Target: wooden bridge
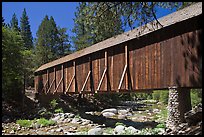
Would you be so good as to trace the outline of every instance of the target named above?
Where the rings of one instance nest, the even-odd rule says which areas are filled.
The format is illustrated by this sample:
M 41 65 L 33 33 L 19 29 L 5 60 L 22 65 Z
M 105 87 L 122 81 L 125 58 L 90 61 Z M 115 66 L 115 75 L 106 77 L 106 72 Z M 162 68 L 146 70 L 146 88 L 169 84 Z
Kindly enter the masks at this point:
M 43 65 L 35 71 L 35 91 L 44 94 L 52 94 L 59 93 L 63 94 L 76 93 L 103 93 L 148 91 L 158 89 L 166 89 L 173 86 L 184 88 L 202 88 L 202 67 L 201 38 L 202 28 L 201 30 L 202 8 L 202 4 L 198 3 L 168 15 L 159 19 L 159 21 L 163 26 L 158 25 L 154 22 L 148 23 L 146 28 L 142 26 L 128 32 L 121 34 L 98 43 L 79 51 Z

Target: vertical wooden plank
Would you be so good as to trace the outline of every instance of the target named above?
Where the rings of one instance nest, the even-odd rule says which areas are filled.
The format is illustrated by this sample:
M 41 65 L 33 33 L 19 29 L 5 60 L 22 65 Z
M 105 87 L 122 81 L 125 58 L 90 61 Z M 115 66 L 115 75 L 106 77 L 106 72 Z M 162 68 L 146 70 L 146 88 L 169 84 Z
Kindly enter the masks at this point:
M 51 93 L 53 93 L 56 88 L 56 65 L 54 68 L 54 91 L 53 89 Z
M 74 59 L 73 64 L 73 73 L 75 77 L 74 78 L 73 85 L 74 83 L 74 92 L 77 92 L 77 90 L 76 87 L 77 89 L 76 84 L 77 84 L 76 81 L 77 83 L 76 78 L 76 74 L 77 76 L 76 71 L 76 63 Z
M 157 49 L 157 56 L 158 60 L 157 69 L 158 67 L 157 73 L 158 71 L 157 76 L 157 85 L 159 89 L 161 86 L 161 78 L 160 80 L 161 76 L 161 57 L 160 48 L 161 46 L 160 41 L 157 46 L 158 46 Z
M 47 87 L 46 85 L 45 91 L 47 91 L 49 87 L 49 69 L 47 69 L 47 79 L 48 83 L 47 81 Z
M 127 89 L 129 89 L 128 84 L 128 73 L 127 72 L 129 71 L 129 67 L 128 58 L 129 57 L 128 54 L 128 47 L 126 43 L 125 48 L 125 65 L 127 65 L 127 68 L 125 76 L 125 89 L 129 90 Z
M 105 84 L 106 82 L 105 87 L 105 88 L 108 92 L 108 54 L 106 49 L 105 52 L 105 69 L 107 69 L 106 73 L 105 77 L 106 75 Z
M 62 76 L 62 84 L 61 82 L 62 88 L 61 87 L 62 91 L 60 91 L 64 93 L 64 64 L 62 64 L 61 68 L 62 66 L 61 70 L 62 68 L 61 72 L 62 70 L 61 74 L 62 72 L 61 78 Z

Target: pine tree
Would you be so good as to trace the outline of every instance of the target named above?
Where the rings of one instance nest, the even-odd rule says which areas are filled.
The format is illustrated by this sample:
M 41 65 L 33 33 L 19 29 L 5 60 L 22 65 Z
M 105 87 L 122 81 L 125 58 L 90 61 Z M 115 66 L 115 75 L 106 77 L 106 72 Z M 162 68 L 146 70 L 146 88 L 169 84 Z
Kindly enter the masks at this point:
M 33 48 L 33 44 L 32 40 L 33 40 L 31 31 L 29 21 L 29 19 L 26 12 L 25 8 L 24 8 L 21 19 L 20 23 L 22 24 L 20 24 L 21 28 L 21 35 L 23 39 L 25 44 L 25 48 L 27 49 L 31 49 Z
M 107 7 L 105 6 L 102 8 L 97 10 L 92 8 L 91 9 L 92 3 L 81 2 L 77 8 L 77 12 L 75 12 L 75 20 L 74 18 L 75 25 L 72 31 L 77 35 L 73 37 L 72 37 L 75 47 L 76 50 L 79 50 L 92 45 L 99 42 L 123 32 L 121 18 L 120 20 L 120 16 L 115 15 L 113 11 L 111 11 L 111 10 L 107 12 L 99 18 L 95 18 L 97 15 L 102 13 Z
M 20 31 L 20 29 L 18 25 L 18 20 L 15 13 L 14 13 L 12 17 L 12 20 L 10 21 L 10 25 L 12 29 L 18 32 Z
M 61 30 L 60 26 L 59 29 L 58 29 L 53 17 L 51 15 L 50 20 L 47 15 L 46 15 L 39 27 L 37 32 L 37 36 L 35 54 L 35 58 L 36 66 L 38 67 L 41 65 L 51 61 L 60 57 L 64 55 L 69 52 L 70 45 L 68 39 L 68 35 L 65 33 L 67 29 L 63 28 Z
M 69 38 L 68 34 L 66 34 L 67 29 L 65 28 L 60 28 L 58 25 L 58 31 L 59 43 L 57 51 L 58 51 L 58 57 L 61 57 L 70 53 L 72 52 L 70 50 L 71 46 L 70 42 L 68 38 Z

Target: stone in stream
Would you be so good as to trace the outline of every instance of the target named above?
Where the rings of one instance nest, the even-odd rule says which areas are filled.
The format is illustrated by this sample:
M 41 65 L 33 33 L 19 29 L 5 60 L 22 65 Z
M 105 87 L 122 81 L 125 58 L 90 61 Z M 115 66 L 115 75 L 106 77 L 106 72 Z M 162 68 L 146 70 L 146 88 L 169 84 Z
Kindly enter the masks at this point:
M 115 127 L 114 130 L 115 135 L 116 134 L 120 134 L 125 133 L 125 126 L 121 125 L 119 125 Z
M 106 112 L 110 112 L 116 114 L 118 113 L 117 109 L 113 108 L 108 108 L 110 109 L 106 109 L 101 112 L 102 114 Z
M 135 127 L 130 126 L 125 129 L 131 133 L 129 134 L 136 134 L 140 132 L 140 130 L 133 128 Z
M 109 112 L 105 112 L 101 114 L 105 117 L 111 117 L 115 115 L 115 113 Z
M 71 122 L 71 123 L 80 124 L 81 122 L 82 121 L 78 118 L 73 118 Z
M 56 132 L 62 132 L 63 130 L 63 128 L 61 127 L 57 129 L 56 128 Z
M 91 129 L 88 131 L 88 135 L 102 135 L 103 133 L 103 129 L 99 127 Z

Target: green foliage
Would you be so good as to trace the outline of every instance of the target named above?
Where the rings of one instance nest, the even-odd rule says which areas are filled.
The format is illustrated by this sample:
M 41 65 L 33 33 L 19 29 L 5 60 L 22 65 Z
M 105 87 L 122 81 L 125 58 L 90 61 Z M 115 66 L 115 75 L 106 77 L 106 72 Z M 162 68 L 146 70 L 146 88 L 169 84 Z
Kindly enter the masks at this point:
M 123 125 L 124 127 L 124 124 L 120 122 L 118 122 L 114 124 L 116 125 L 114 126 Z
M 103 16 L 111 15 L 113 17 L 117 17 L 122 18 L 123 22 L 122 21 L 122 26 L 126 27 L 130 27 L 132 29 L 135 27 L 147 24 L 147 23 L 152 21 L 156 19 L 157 9 L 158 7 L 162 8 L 171 9 L 171 10 L 175 8 L 176 9 L 181 9 L 194 3 L 196 2 L 90 2 L 89 5 L 89 9 L 91 9 L 94 11 L 92 12 L 87 12 L 84 17 L 84 18 L 88 18 L 87 19 L 91 17 L 91 15 L 95 15 L 94 18 L 94 20 L 100 21 L 101 24 L 111 21 L 111 18 L 108 18 L 107 16 L 106 20 L 103 20 Z M 111 13 L 111 14 L 108 13 L 112 12 Z M 116 22 L 115 20 L 114 23 Z
M 107 7 L 105 5 L 99 9 L 95 8 L 90 8 L 96 3 L 86 2 L 80 2 L 79 5 L 79 7 L 77 7 L 77 12 L 75 12 L 75 20 L 74 18 L 75 25 L 72 31 L 77 35 L 73 37 L 72 38 L 76 50 L 80 50 L 84 48 L 92 45 L 99 42 L 123 32 L 121 24 L 121 20 L 119 16 L 114 14 L 113 11 L 109 11 L 104 14 L 99 17 L 101 18 L 95 18 L 96 16 L 101 14 Z
M 53 111 L 56 113 L 63 113 L 63 109 L 62 108 L 58 108 Z
M 64 28 L 57 27 L 57 26 L 53 17 L 51 16 L 50 18 L 46 15 L 40 25 L 37 32 L 37 38 L 35 42 L 36 47 L 35 50 L 35 56 L 34 60 L 36 64 L 36 68 L 44 64 L 53 60 L 57 59 L 57 58 L 69 53 L 70 44 L 68 40 L 68 36 L 66 33 L 66 29 Z
M 32 34 L 30 28 L 29 19 L 26 12 L 25 8 L 24 8 L 20 22 L 21 34 L 22 38 L 24 42 L 24 47 L 28 50 L 33 49 Z
M 157 125 L 156 128 L 166 128 L 166 127 L 165 123 L 161 123 Z
M 6 98 L 19 99 L 17 100 L 21 99 L 21 93 L 23 85 L 23 69 L 22 71 L 23 65 L 22 66 L 23 58 L 23 53 L 22 55 L 23 49 L 23 41 L 19 33 L 14 30 L 7 27 L 2 27 L 2 82 L 2 90 L 3 96 L 6 96 Z
M 16 121 L 16 123 L 20 125 L 22 127 L 30 127 L 32 123 L 32 120 L 20 120 L 22 119 Z
M 56 99 L 53 99 L 50 103 L 50 107 L 53 109 L 55 109 L 56 108 L 58 104 Z
M 153 99 L 161 102 L 165 104 L 168 104 L 168 97 L 169 93 L 168 90 L 155 90 L 152 95 Z
M 55 121 L 51 120 L 48 120 L 44 118 L 41 118 L 37 120 L 37 123 L 42 125 L 43 126 L 50 126 L 55 124 Z
M 18 20 L 16 14 L 14 13 L 10 22 L 11 29 L 17 32 L 20 32 L 20 29 L 18 25 Z
M 191 93 L 190 94 L 191 98 L 191 102 L 192 106 L 193 107 L 199 104 L 200 103 L 202 103 L 202 89 L 191 89 Z

